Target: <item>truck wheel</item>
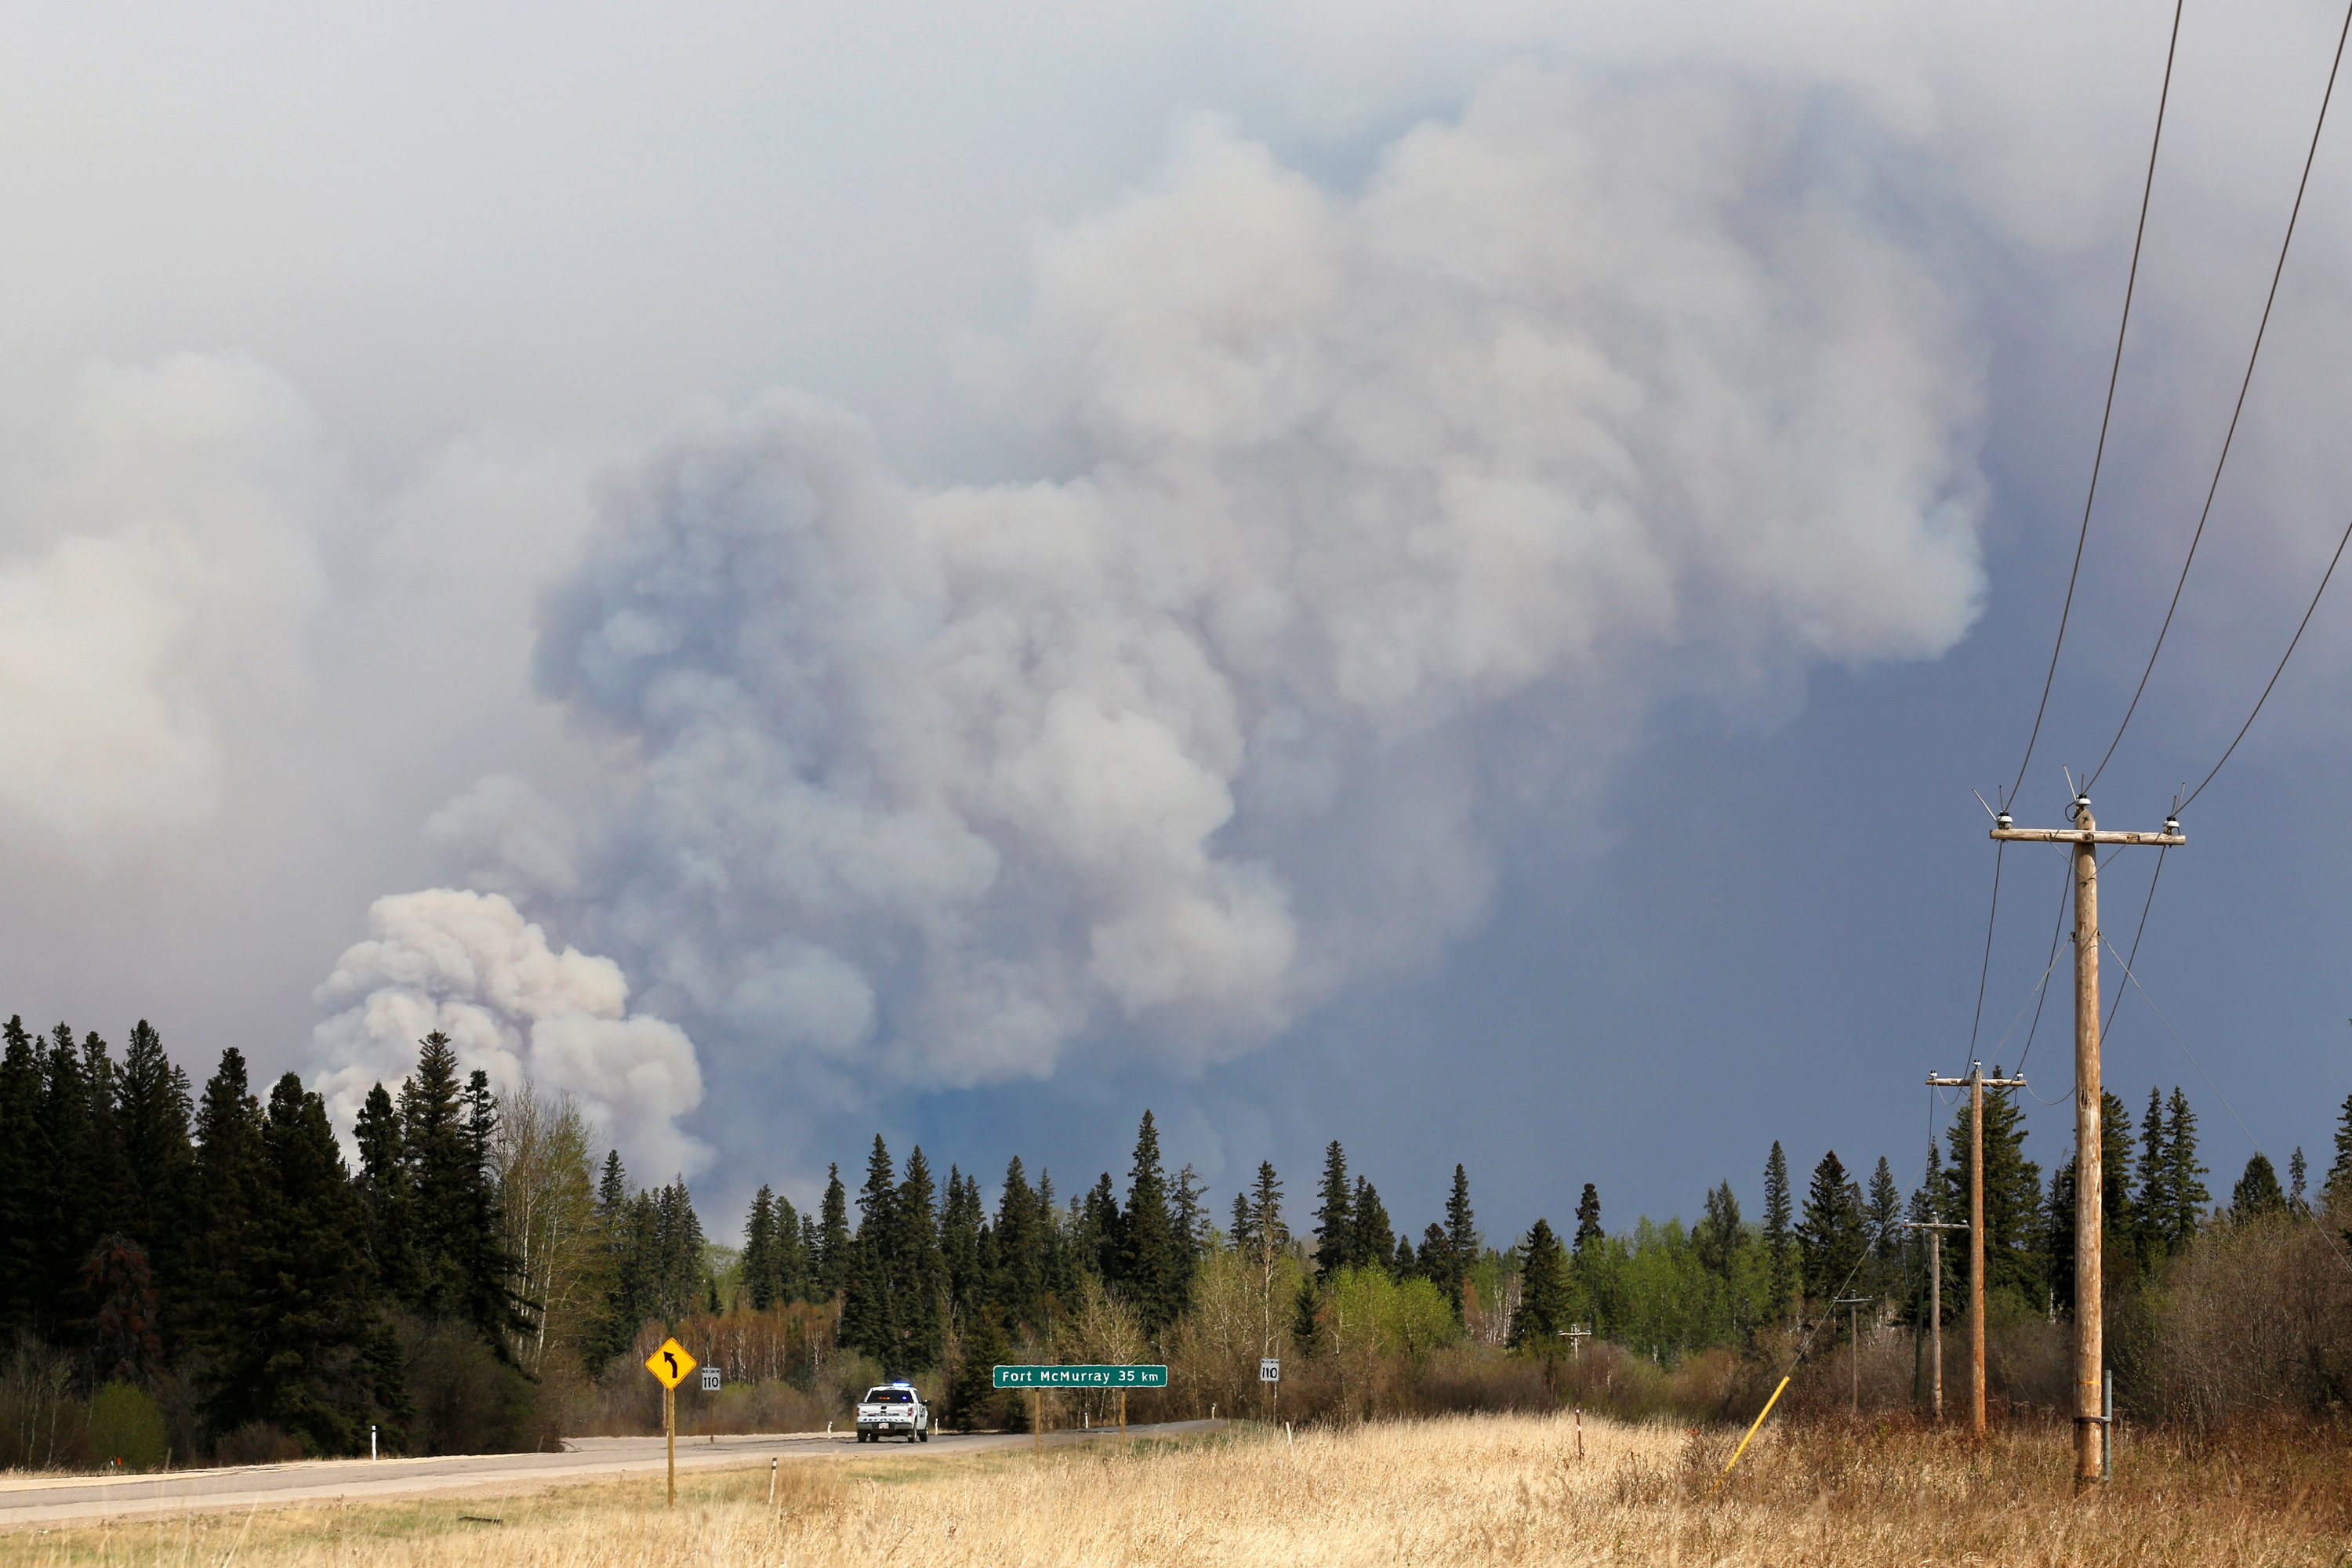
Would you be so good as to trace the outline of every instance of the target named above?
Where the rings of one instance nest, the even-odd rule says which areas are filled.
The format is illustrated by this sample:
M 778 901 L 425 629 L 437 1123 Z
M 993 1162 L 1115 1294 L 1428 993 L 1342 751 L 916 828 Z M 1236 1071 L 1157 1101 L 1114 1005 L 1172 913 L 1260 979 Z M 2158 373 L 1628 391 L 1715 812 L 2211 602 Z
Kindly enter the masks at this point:
M 926 1443 L 929 1440 L 930 1432 L 927 1426 L 919 1435 L 919 1441 Z

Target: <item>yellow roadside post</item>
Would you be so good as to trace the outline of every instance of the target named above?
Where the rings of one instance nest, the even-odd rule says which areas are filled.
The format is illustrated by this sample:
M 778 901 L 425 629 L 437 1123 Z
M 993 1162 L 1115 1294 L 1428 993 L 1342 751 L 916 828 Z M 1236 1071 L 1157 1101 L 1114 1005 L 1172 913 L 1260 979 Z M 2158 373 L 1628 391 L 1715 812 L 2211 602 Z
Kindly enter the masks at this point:
M 667 1457 L 667 1506 L 674 1507 L 676 1495 L 675 1451 L 676 1447 L 675 1389 L 699 1363 L 673 1336 L 652 1353 L 644 1364 L 663 1385 L 664 1423 Z

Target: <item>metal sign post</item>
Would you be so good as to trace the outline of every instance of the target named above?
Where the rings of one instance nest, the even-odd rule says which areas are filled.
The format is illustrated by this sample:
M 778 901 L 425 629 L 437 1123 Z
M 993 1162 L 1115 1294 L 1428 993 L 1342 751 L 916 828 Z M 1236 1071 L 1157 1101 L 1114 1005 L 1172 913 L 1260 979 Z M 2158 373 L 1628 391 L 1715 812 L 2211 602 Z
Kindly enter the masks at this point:
M 675 1389 L 698 1363 L 674 1337 L 667 1340 L 646 1359 L 646 1366 L 663 1385 L 664 1423 L 667 1458 L 667 1506 L 675 1507 L 676 1491 L 675 1449 L 676 1446 Z

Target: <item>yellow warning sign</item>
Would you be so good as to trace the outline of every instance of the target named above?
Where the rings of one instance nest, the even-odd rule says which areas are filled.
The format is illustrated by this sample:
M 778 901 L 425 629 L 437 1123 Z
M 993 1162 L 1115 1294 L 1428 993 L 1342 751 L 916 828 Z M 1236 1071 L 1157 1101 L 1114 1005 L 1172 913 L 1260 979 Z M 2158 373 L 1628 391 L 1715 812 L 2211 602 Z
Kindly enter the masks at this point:
M 681 1346 L 674 1337 L 666 1341 L 646 1361 L 646 1366 L 666 1388 L 674 1389 L 698 1365 L 696 1359 Z

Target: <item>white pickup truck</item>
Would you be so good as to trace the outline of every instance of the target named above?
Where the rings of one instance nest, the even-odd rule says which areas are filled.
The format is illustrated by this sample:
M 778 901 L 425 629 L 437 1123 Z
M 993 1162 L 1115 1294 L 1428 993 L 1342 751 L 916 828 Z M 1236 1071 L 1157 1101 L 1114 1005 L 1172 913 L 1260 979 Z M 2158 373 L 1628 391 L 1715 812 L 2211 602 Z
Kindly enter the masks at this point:
M 875 1442 L 885 1436 L 902 1436 L 909 1441 L 928 1442 L 930 1435 L 930 1412 L 914 1385 L 903 1381 L 869 1388 L 856 1409 L 856 1435 L 859 1442 Z

